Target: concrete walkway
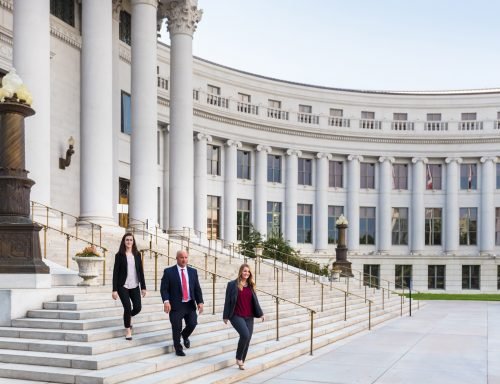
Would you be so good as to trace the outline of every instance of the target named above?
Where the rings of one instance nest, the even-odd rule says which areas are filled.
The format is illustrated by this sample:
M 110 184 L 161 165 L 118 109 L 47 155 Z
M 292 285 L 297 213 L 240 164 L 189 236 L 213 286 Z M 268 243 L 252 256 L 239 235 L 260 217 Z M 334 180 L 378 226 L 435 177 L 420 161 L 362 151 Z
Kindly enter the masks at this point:
M 305 356 L 245 380 L 244 383 L 289 384 L 309 383 L 364 384 L 372 383 L 383 384 L 500 384 L 500 302 L 438 301 L 430 301 L 419 311 L 415 311 L 412 317 L 399 318 L 384 324 L 370 331 L 316 351 L 314 356 Z

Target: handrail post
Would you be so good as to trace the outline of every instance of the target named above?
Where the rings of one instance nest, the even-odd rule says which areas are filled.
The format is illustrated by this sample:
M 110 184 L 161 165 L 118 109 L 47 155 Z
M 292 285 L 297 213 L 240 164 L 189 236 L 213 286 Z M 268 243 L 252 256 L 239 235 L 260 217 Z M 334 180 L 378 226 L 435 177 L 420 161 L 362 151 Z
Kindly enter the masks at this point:
M 310 354 L 312 357 L 313 353 L 313 325 L 314 313 L 311 309 L 310 314 Z
M 362 276 L 360 271 L 359 273 L 359 288 L 361 288 L 362 284 L 361 286 L 362 282 Z
M 211 275 L 213 275 L 212 292 L 212 310 L 213 310 L 212 314 L 215 315 L 215 291 L 216 279 L 216 275 L 215 273 Z
M 277 295 L 276 298 L 276 341 L 279 341 L 279 299 Z
M 300 282 L 301 282 L 300 276 L 300 272 L 299 270 L 298 279 L 298 303 L 300 303 L 301 299 L 301 286 Z
M 208 256 L 206 252 L 205 254 L 205 280 L 207 279 L 208 267 Z
M 400 296 L 400 315 L 402 318 L 403 314 L 403 298 L 404 297 Z
M 382 307 L 383 311 L 385 309 L 384 300 L 385 295 L 384 292 L 384 288 L 382 288 Z
M 348 320 L 347 319 L 347 298 L 348 294 L 349 293 L 345 292 L 344 297 L 344 321 Z
M 276 269 L 276 276 L 277 274 L 276 283 L 276 295 L 279 295 L 279 271 L 277 267 Z
M 324 286 L 321 282 L 321 312 L 323 312 L 324 302 L 323 296 L 324 290 Z
M 254 270 L 255 271 L 254 276 L 254 282 L 257 283 L 257 255 L 254 260 L 255 265 Z
M 365 304 L 367 300 L 367 285 L 365 285 L 364 288 L 364 294 Z
M 349 287 L 350 277 L 348 276 L 346 276 L 347 281 L 346 285 L 346 289 L 348 293 L 349 291 Z
M 159 290 L 158 289 L 157 284 L 158 286 L 158 252 L 155 252 L 155 291 Z
M 70 236 L 68 235 L 66 235 L 67 239 L 66 246 L 66 267 L 69 268 L 69 248 Z
M 371 305 L 372 303 L 370 299 L 369 304 L 369 312 L 368 325 L 368 329 L 371 330 Z
M 103 264 L 103 286 L 105 286 L 106 272 L 106 252 L 107 251 L 103 250 L 103 255 L 104 259 Z

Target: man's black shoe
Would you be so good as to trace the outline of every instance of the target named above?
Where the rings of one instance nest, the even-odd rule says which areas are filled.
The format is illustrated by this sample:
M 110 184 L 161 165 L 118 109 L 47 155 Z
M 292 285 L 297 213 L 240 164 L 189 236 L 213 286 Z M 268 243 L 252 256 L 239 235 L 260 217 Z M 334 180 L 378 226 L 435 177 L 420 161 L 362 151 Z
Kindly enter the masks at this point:
M 184 350 L 176 350 L 175 353 L 177 356 L 186 356 L 186 354 L 182 351 Z
M 190 348 L 190 342 L 189 338 L 183 338 L 183 343 L 185 347 L 186 348 Z

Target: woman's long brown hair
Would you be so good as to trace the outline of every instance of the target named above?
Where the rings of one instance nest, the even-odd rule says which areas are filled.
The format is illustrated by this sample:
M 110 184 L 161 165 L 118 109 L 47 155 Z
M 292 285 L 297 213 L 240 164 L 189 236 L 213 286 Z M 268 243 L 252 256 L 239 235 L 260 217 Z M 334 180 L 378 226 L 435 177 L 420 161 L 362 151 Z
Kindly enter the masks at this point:
M 237 279 L 238 281 L 238 288 L 240 291 L 243 290 L 242 275 L 244 268 L 248 268 L 249 272 L 250 273 L 248 278 L 247 281 L 248 286 L 253 290 L 251 291 L 255 291 L 255 287 L 256 287 L 252 272 L 251 271 L 250 266 L 245 263 L 240 266 Z

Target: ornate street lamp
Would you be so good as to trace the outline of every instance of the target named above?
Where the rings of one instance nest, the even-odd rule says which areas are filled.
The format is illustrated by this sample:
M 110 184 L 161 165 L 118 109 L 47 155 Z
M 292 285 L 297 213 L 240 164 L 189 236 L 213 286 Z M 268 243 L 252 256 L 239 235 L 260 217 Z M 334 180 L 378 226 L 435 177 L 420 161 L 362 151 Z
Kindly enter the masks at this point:
M 348 251 L 346 243 L 346 230 L 348 227 L 348 222 L 344 215 L 340 215 L 336 222 L 336 226 L 338 230 L 338 243 L 336 249 L 336 260 L 332 266 L 332 270 L 339 272 L 342 276 L 346 276 L 353 277 L 351 266 L 351 262 L 347 261 L 347 251 Z

